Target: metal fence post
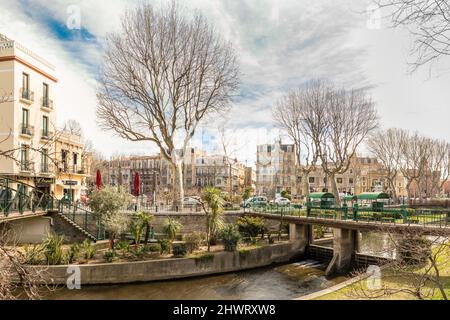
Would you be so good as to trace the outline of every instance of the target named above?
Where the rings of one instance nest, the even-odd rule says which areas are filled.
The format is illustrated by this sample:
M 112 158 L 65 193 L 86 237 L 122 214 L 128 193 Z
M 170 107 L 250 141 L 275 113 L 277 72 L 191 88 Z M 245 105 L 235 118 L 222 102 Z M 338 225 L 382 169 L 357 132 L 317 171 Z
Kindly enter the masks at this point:
M 353 216 L 353 220 L 356 221 L 358 220 L 357 214 L 358 212 L 358 204 L 356 203 L 354 204 L 353 205 L 352 210 Z
M 348 218 L 348 206 L 345 202 L 342 207 L 344 214 L 344 220 L 347 220 Z
M 408 213 L 406 209 L 405 205 L 401 205 L 400 208 L 401 208 L 401 212 L 403 219 L 403 223 L 407 223 L 408 219 Z

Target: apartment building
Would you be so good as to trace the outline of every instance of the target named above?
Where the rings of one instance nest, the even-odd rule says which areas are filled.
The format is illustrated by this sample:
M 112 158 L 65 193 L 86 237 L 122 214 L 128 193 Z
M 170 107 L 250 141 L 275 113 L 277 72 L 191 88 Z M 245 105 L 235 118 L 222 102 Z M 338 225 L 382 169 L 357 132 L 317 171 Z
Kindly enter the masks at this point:
M 29 192 L 33 186 L 44 192 L 50 193 L 55 180 L 55 174 L 49 160 L 50 153 L 55 141 L 54 134 L 55 130 L 54 93 L 58 82 L 55 76 L 55 68 L 47 61 L 31 51 L 21 44 L 0 34 L 0 95 L 4 98 L 0 106 L 0 138 L 2 142 L 2 150 L 14 150 L 12 154 L 16 160 L 4 157 L 0 159 L 0 175 L 8 177 L 19 182 L 11 185 L 25 192 Z
M 62 131 L 56 132 L 54 154 L 50 157 L 53 161 L 53 163 L 48 164 L 52 170 L 54 166 L 56 179 L 54 187 L 54 195 L 59 199 L 63 198 L 75 201 L 80 200 L 80 198 L 88 192 L 87 179 L 91 174 L 90 170 L 91 166 L 92 156 L 84 150 L 84 145 L 80 136 Z
M 214 187 L 220 189 L 225 192 L 231 193 L 232 195 L 236 195 L 242 193 L 245 185 L 245 165 L 237 161 L 237 159 L 233 159 L 223 155 L 211 155 L 209 156 L 204 156 L 197 159 L 195 168 L 196 172 L 196 187 L 200 189 L 207 187 Z
M 273 197 L 278 193 L 285 190 L 294 195 L 298 194 L 301 186 L 297 181 L 296 172 L 297 167 L 295 146 L 292 144 L 282 144 L 280 140 L 272 144 L 257 145 L 256 181 L 256 192 L 260 195 L 264 195 L 269 197 Z

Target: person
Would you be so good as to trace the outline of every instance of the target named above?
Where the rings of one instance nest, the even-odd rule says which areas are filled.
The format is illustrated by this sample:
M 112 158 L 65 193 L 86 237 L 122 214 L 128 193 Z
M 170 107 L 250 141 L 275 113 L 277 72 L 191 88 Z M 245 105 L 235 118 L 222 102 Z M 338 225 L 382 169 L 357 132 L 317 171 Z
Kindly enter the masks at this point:
M 149 236 L 150 234 L 150 239 L 154 239 L 155 234 L 154 230 L 154 226 L 152 225 L 150 225 L 150 229 Z

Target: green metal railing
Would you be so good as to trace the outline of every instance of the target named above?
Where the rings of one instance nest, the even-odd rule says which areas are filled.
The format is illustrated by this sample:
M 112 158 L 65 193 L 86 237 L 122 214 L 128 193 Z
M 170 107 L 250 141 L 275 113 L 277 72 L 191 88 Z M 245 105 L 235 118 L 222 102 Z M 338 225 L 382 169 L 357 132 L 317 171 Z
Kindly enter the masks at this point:
M 27 212 L 35 213 L 40 212 L 57 211 L 95 237 L 99 240 L 105 239 L 105 231 L 104 227 L 94 215 L 90 211 L 75 204 L 70 201 L 64 200 L 59 200 L 54 197 L 36 189 L 34 186 L 28 185 L 16 180 L 5 178 L 0 178 L 0 212 L 6 217 L 12 214 L 17 214 L 22 215 Z M 24 186 L 17 190 L 11 187 L 14 183 Z M 31 189 L 31 192 L 24 192 L 25 188 Z
M 249 212 L 271 214 L 285 216 L 307 217 L 321 219 L 348 221 L 358 221 L 383 224 L 389 223 L 392 224 L 401 224 L 431 226 L 450 227 L 450 210 L 440 209 L 412 209 L 402 206 L 398 209 L 391 209 L 379 208 L 375 209 L 368 207 L 359 207 L 356 203 L 352 208 L 345 205 L 341 207 L 332 207 L 326 208 L 313 206 L 308 202 L 305 208 L 297 208 L 289 206 L 278 206 L 274 205 L 260 206 L 256 206 L 246 210 Z

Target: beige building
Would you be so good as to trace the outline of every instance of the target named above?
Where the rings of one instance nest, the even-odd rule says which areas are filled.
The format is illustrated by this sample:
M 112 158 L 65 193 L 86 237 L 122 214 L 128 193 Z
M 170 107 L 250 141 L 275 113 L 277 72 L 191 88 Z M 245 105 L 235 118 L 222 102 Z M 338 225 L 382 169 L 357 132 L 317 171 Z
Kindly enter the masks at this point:
M 10 177 L 24 184 L 16 183 L 12 187 L 19 188 L 28 193 L 30 189 L 27 185 L 35 186 L 42 191 L 49 192 L 55 179 L 54 171 L 48 158 L 53 147 L 55 129 L 54 94 L 57 83 L 55 76 L 55 68 L 48 62 L 19 43 L 0 34 L 0 96 L 5 96 L 7 101 L 0 105 L 0 141 L 2 141 L 2 150 L 14 150 L 13 154 L 18 161 L 7 158 L 0 158 L 0 175 Z
M 80 136 L 62 131 L 56 134 L 55 141 L 55 152 L 52 157 L 54 161 L 55 173 L 56 179 L 53 192 L 55 196 L 59 199 L 63 198 L 75 201 L 80 200 L 81 197 L 87 193 L 87 179 L 90 175 L 91 159 L 91 155 L 85 152 L 83 143 Z
M 278 193 L 280 193 L 284 190 L 293 195 L 298 194 L 301 184 L 297 183 L 296 170 L 296 155 L 295 146 L 292 144 L 282 144 L 280 140 L 273 144 L 257 145 L 257 152 L 256 175 L 256 190 L 257 194 L 267 196 L 272 198 Z

